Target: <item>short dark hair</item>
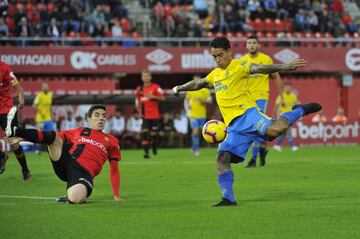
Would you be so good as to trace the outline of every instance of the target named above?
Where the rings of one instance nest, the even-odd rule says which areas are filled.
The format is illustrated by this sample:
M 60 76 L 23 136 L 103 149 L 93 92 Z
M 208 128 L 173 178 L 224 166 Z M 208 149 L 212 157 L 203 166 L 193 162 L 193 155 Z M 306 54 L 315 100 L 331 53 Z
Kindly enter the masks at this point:
M 98 109 L 104 109 L 102 110 L 106 111 L 106 106 L 104 105 L 99 104 L 91 106 L 89 110 L 88 109 L 87 117 L 91 117 L 93 112 Z
M 248 36 L 246 41 L 251 39 L 255 39 L 258 43 L 259 41 L 259 40 L 257 36 L 255 35 L 250 35 L 249 38 Z
M 231 46 L 230 42 L 227 38 L 223 37 L 217 37 L 212 40 L 211 39 L 210 46 L 212 48 L 221 48 L 225 50 L 227 50 L 231 48 Z

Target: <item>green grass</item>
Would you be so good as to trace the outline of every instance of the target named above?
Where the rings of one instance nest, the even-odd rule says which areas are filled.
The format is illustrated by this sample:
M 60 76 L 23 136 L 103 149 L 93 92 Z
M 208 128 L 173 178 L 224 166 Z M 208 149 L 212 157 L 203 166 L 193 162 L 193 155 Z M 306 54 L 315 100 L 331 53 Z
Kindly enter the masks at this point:
M 215 149 L 203 149 L 199 157 L 191 156 L 188 149 L 170 150 L 160 150 L 160 155 L 144 161 L 141 151 L 122 151 L 123 160 L 120 164 L 121 172 L 121 196 L 126 200 L 122 202 L 113 202 L 109 177 L 109 166 L 105 165 L 103 171 L 95 180 L 94 191 L 88 202 L 83 205 L 56 204 L 53 199 L 65 193 L 65 184 L 58 180 L 45 153 L 40 156 L 28 154 L 29 164 L 33 177 L 32 182 L 22 182 L 19 167 L 12 154 L 4 174 L 0 176 L 0 238 L 15 238 L 176 238 L 182 239 L 189 238 L 229 238 L 277 238 L 360 238 L 360 147 L 330 147 L 302 148 L 296 153 L 286 149 L 281 153 L 270 151 L 268 165 L 263 168 L 245 169 L 243 164 L 233 166 L 235 177 L 235 190 L 238 206 L 229 208 L 213 208 L 209 206 L 219 201 L 220 197 L 215 168 Z

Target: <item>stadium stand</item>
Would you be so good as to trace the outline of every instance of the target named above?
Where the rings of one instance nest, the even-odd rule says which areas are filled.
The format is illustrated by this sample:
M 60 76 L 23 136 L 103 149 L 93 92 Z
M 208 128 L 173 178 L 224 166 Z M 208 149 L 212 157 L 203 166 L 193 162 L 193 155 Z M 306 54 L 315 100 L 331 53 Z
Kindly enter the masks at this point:
M 0 32 L 2 36 L 15 37 L 47 37 L 53 40 L 46 44 L 56 45 L 65 43 L 57 39 L 66 38 L 77 39 L 91 37 L 107 37 L 117 39 L 128 37 L 133 38 L 146 37 L 206 37 L 211 33 L 215 35 L 225 34 L 230 32 L 234 34 L 240 33 L 244 34 L 255 31 L 263 33 L 262 38 L 273 38 L 279 33 L 294 33 L 293 36 L 300 37 L 307 33 L 325 38 L 329 35 L 335 38 L 339 37 L 356 38 L 355 34 L 358 34 L 360 18 L 358 4 L 354 1 L 345 1 L 337 0 L 331 1 L 309 0 L 305 1 L 271 0 L 213 0 L 209 1 L 199 0 L 184 0 L 100 1 L 82 1 L 78 0 L 54 1 L 23 0 L 21 1 L 9 1 L 8 6 L 4 9 L 0 23 Z M 20 45 L 25 43 L 13 40 L 12 44 Z

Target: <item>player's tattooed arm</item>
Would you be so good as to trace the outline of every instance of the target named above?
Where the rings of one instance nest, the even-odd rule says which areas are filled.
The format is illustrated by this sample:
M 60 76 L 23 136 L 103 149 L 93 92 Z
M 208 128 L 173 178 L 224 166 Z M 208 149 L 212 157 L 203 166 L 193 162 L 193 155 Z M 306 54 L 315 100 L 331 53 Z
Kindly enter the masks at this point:
M 299 68 L 305 66 L 307 62 L 303 59 L 297 59 L 290 63 L 286 64 L 275 64 L 269 65 L 255 64 L 251 64 L 250 69 L 250 73 L 253 74 L 259 73 L 262 74 L 269 74 L 277 72 L 292 71 L 294 71 Z
M 208 83 L 205 78 L 200 78 L 202 79 L 195 79 L 186 83 L 182 85 L 176 86 L 172 89 L 173 93 L 176 94 L 182 91 L 195 91 L 204 88 L 213 88 L 213 86 Z

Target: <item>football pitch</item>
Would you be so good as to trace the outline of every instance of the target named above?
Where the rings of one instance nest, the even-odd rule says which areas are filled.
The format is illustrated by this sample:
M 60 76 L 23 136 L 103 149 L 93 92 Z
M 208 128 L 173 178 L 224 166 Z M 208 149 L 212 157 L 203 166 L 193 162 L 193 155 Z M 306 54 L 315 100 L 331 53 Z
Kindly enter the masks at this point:
M 176 149 L 160 150 L 159 155 L 148 160 L 143 160 L 141 150 L 122 151 L 120 194 L 124 201 L 113 202 L 108 163 L 104 166 L 101 174 L 95 179 L 93 193 L 86 204 L 82 205 L 59 204 L 54 201 L 57 196 L 64 195 L 66 185 L 55 176 L 46 153 L 39 155 L 27 154 L 28 161 L 33 177 L 32 182 L 23 182 L 21 178 L 20 167 L 12 154 L 5 171 L 0 177 L 0 237 L 5 239 L 16 238 L 175 238 L 183 239 L 188 238 L 220 239 L 269 238 L 360 238 L 360 146 L 341 146 L 337 147 L 314 147 L 302 148 L 295 153 L 286 148 L 281 152 L 270 151 L 267 167 L 246 169 L 243 164 L 233 166 L 235 177 L 234 189 L 238 207 L 214 208 L 210 206 L 220 200 L 215 165 L 215 148 L 202 149 L 200 157 L 191 156 L 189 149 Z

